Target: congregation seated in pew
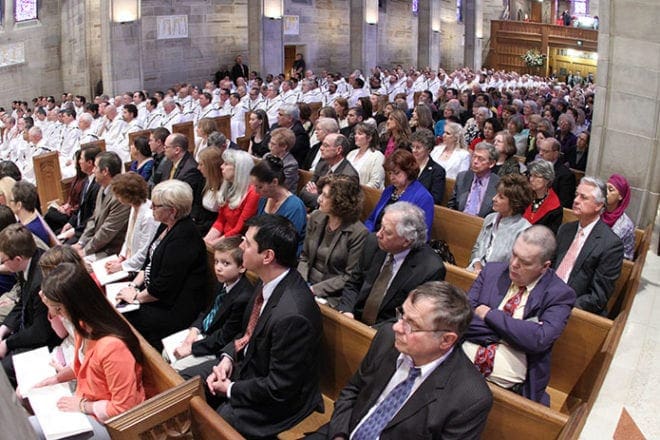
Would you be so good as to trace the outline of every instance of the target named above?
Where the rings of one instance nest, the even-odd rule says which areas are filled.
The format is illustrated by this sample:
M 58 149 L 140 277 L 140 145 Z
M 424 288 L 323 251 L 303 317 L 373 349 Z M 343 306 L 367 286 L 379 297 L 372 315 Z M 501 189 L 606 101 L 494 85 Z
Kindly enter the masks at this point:
M 575 299 L 575 292 L 560 279 L 551 268 L 551 260 L 556 248 L 556 242 L 551 231 L 541 225 L 531 227 L 520 234 L 513 245 L 512 256 L 509 262 L 493 262 L 487 263 L 467 293 L 475 315 L 466 333 L 462 348 L 482 374 L 490 381 L 507 389 L 511 389 L 527 398 L 549 406 L 550 399 L 545 389 L 550 379 L 550 357 L 554 341 L 560 336 L 569 318 Z

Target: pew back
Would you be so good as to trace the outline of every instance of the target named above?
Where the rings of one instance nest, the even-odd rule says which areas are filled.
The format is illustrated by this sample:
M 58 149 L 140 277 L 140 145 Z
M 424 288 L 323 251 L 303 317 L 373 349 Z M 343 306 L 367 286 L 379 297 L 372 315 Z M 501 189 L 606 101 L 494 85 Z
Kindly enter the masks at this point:
M 45 213 L 48 209 L 48 205 L 53 201 L 63 201 L 62 180 L 59 159 L 59 151 L 51 152 L 32 157 L 38 195 L 41 203 L 41 211 Z
M 227 115 L 223 116 L 219 116 L 214 118 L 216 122 L 217 128 L 219 132 L 224 134 L 227 139 L 231 139 L 231 116 Z
M 188 150 L 192 155 L 195 149 L 194 126 L 192 121 L 188 121 L 186 122 L 178 123 L 172 125 L 172 133 L 178 133 L 182 134 L 187 137 L 188 143 Z

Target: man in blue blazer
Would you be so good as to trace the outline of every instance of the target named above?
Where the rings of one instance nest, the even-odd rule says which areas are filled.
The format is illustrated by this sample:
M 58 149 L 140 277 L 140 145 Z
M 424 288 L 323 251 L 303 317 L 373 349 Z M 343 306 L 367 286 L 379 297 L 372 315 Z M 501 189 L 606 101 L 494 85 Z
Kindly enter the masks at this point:
M 452 209 L 461 211 L 473 215 L 484 217 L 493 211 L 492 206 L 492 200 L 495 195 L 499 177 L 491 171 L 496 162 L 498 155 L 497 151 L 493 145 L 485 142 L 480 142 L 475 148 L 471 162 L 471 169 L 458 173 L 456 180 L 452 197 L 448 203 L 448 207 Z
M 465 336 L 463 350 L 489 381 L 518 392 L 527 398 L 549 406 L 550 400 L 545 390 L 550 378 L 550 362 L 553 343 L 561 334 L 568 321 L 575 299 L 575 292 L 559 278 L 551 268 L 551 259 L 557 245 L 552 233 L 546 226 L 535 225 L 521 233 L 514 244 L 510 263 L 488 263 L 481 272 L 468 293 L 475 314 Z

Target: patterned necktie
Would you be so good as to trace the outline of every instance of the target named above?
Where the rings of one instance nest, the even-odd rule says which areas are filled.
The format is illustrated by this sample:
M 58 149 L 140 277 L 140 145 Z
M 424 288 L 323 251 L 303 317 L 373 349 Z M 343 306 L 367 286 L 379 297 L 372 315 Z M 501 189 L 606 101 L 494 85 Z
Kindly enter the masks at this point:
M 362 321 L 368 325 L 373 325 L 376 321 L 379 308 L 386 293 L 388 285 L 392 277 L 393 271 L 393 254 L 388 254 L 384 265 L 379 275 L 375 280 L 365 304 L 364 310 L 362 316 Z
M 352 437 L 353 440 L 371 440 L 379 437 L 385 427 L 392 419 L 400 409 L 410 394 L 415 380 L 421 373 L 421 369 L 413 367 L 410 370 L 407 378 L 393 389 L 390 392 L 364 422 L 360 426 Z
M 494 358 L 498 344 L 496 343 L 485 346 L 480 346 L 477 350 L 474 361 L 475 366 L 485 378 L 487 377 L 492 373 L 494 364 Z M 509 299 L 505 304 L 502 310 L 510 316 L 512 316 L 519 305 L 526 288 L 525 286 L 519 288 L 518 292 Z
M 235 350 L 237 353 L 243 350 L 248 344 L 256 326 L 261 310 L 264 300 L 262 292 L 262 287 L 257 290 L 257 295 L 251 312 L 246 330 L 244 334 L 241 338 L 235 340 Z
M 556 271 L 557 276 L 567 283 L 580 250 L 580 241 L 584 235 L 584 230 L 580 229 L 572 243 L 567 252 Z
M 21 271 L 16 274 L 17 279 L 20 289 L 19 296 L 23 299 L 22 304 L 20 324 L 20 329 L 23 329 L 25 325 L 25 320 L 26 308 L 29 301 L 23 295 L 23 291 L 25 288 L 26 282 L 23 271 Z
M 471 215 L 478 215 L 481 202 L 481 192 L 482 182 L 481 178 L 477 177 L 474 182 L 472 189 L 468 196 L 468 198 L 464 212 Z
M 213 306 L 204 319 L 202 324 L 203 328 L 203 333 L 208 334 L 209 329 L 212 324 L 213 323 L 218 311 L 221 306 L 225 296 L 227 292 L 224 285 L 222 285 L 219 290 L 214 301 Z

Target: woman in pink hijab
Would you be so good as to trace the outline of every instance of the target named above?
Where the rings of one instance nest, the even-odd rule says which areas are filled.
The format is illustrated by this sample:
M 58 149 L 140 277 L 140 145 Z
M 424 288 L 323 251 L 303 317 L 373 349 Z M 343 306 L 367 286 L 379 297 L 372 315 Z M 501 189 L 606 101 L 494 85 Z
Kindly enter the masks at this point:
M 635 226 L 631 219 L 624 213 L 629 203 L 630 199 L 630 188 L 626 178 L 619 174 L 612 174 L 607 182 L 607 192 L 606 209 L 601 216 L 602 220 L 609 226 L 622 241 L 624 246 L 624 258 L 630 260 L 634 259 L 635 237 Z

